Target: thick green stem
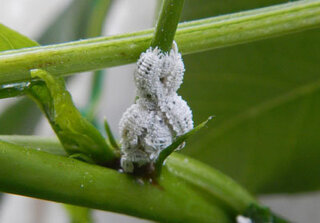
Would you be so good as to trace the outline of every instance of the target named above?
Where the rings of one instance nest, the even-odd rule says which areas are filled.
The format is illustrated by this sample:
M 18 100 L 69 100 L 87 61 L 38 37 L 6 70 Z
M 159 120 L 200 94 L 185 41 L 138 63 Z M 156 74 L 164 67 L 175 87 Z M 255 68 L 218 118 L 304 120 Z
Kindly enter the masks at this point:
M 320 0 L 312 0 L 308 1 L 300 1 L 239 13 L 200 20 L 181 24 L 178 29 L 175 38 L 179 46 L 180 51 L 184 54 L 197 52 L 239 44 L 287 34 L 308 29 L 320 27 Z M 136 61 L 140 54 L 148 48 L 151 41 L 153 29 L 139 32 L 109 37 L 97 38 L 56 45 L 28 48 L 29 49 L 14 50 L 0 53 L 0 83 L 16 82 L 30 79 L 29 69 L 44 68 L 51 73 L 56 76 L 72 73 L 98 69 L 130 63 Z
M 164 0 L 162 6 L 161 12 L 157 23 L 155 32 L 154 36 L 152 40 L 151 47 L 155 48 L 156 46 L 164 52 L 168 52 L 171 48 L 172 44 L 180 17 L 184 2 L 184 0 Z
M 119 145 L 118 145 L 114 136 L 106 119 L 104 121 L 104 125 L 105 131 L 107 135 L 108 139 L 108 143 L 110 144 L 110 148 L 111 146 L 114 150 L 119 152 L 120 153 L 119 149 L 120 151 Z
M 15 142 L 15 137 L 1 137 L 0 144 L 0 191 L 12 193 L 99 209 L 118 212 L 164 222 L 209 222 L 230 223 L 235 215 L 243 212 L 251 204 L 257 202 L 246 191 L 229 178 L 207 166 L 190 158 L 176 154 L 170 156 L 157 184 L 142 183 L 129 175 L 120 173 L 115 170 L 85 163 L 74 159 L 48 153 L 43 141 L 37 146 L 31 147 L 39 144 L 30 137 L 25 137 Z M 50 139 L 50 152 L 54 148 L 58 149 L 59 145 L 57 140 L 55 148 Z M 23 141 L 27 142 L 28 147 L 22 147 Z

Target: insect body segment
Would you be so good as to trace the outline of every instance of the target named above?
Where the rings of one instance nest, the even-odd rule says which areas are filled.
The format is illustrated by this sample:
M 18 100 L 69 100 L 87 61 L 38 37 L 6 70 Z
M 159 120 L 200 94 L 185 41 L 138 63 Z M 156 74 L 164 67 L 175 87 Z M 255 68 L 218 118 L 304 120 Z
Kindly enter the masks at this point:
M 184 71 L 184 65 L 181 56 L 175 43 L 174 42 L 173 49 L 168 53 L 163 53 L 157 48 L 154 49 L 150 48 L 140 56 L 134 76 L 135 83 L 137 87 L 138 100 L 124 113 L 120 122 L 121 148 L 122 153 L 121 162 L 121 166 L 125 172 L 134 172 L 134 165 L 141 166 L 154 162 L 160 152 L 171 144 L 177 136 L 184 134 L 193 128 L 192 112 L 187 104 L 176 92 L 182 83 Z

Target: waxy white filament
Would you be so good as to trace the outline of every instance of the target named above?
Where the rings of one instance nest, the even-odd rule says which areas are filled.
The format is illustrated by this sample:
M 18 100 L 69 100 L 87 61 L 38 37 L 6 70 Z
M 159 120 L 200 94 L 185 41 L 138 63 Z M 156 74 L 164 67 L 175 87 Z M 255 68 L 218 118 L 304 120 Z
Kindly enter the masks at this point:
M 236 217 L 237 223 L 252 223 L 251 219 L 240 215 L 239 215 Z
M 175 42 L 172 49 L 169 53 L 163 53 L 157 48 L 154 49 L 150 48 L 140 56 L 134 76 L 135 83 L 137 87 L 137 94 L 138 98 L 135 104 L 128 108 L 120 120 L 121 150 L 122 154 L 121 161 L 121 166 L 125 172 L 133 172 L 134 168 L 134 164 L 141 166 L 153 162 L 158 156 L 160 152 L 171 144 L 176 137 L 185 133 L 193 128 L 192 112 L 186 102 L 176 93 L 183 81 L 184 69 L 184 64 Z M 180 145 L 180 150 L 183 146 L 184 145 Z

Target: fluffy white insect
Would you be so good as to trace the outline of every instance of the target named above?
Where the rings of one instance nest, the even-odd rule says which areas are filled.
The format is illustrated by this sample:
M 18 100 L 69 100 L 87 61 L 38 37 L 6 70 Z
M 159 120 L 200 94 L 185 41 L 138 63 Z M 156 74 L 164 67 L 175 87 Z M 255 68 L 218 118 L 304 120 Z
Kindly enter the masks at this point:
M 251 219 L 240 215 L 238 215 L 236 219 L 237 221 L 237 223 L 252 223 Z
M 176 44 L 174 43 L 172 49 L 169 53 L 163 53 L 157 48 L 153 49 L 149 48 L 146 52 L 142 53 L 137 63 L 137 68 L 134 74 L 134 78 L 137 89 L 137 94 L 139 98 L 123 115 L 120 121 L 121 149 L 122 153 L 121 162 L 121 166 L 125 172 L 133 172 L 134 168 L 134 164 L 141 166 L 153 162 L 158 156 L 160 152 L 171 144 L 177 136 L 184 134 L 193 128 L 192 112 L 186 102 L 176 93 L 183 81 L 184 69 L 184 65 Z

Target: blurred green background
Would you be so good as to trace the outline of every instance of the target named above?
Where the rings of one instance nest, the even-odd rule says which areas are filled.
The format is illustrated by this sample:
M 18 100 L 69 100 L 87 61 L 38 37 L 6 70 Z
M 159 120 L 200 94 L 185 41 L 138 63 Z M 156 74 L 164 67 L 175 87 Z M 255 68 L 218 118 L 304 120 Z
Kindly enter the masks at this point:
M 187 101 L 193 110 L 195 123 L 199 123 L 210 115 L 216 115 L 216 119 L 207 130 L 201 131 L 198 135 L 191 139 L 185 153 L 203 161 L 227 173 L 253 192 L 260 193 L 293 192 L 315 190 L 319 189 L 320 183 L 320 119 L 318 113 L 320 106 L 320 81 L 319 77 L 320 73 L 320 33 L 319 29 L 222 49 L 192 55 L 184 56 L 186 68 L 184 83 L 180 92 Z M 185 6 L 183 20 L 189 20 L 229 13 L 281 3 L 286 1 L 269 1 L 235 0 L 223 1 L 187 0 Z

